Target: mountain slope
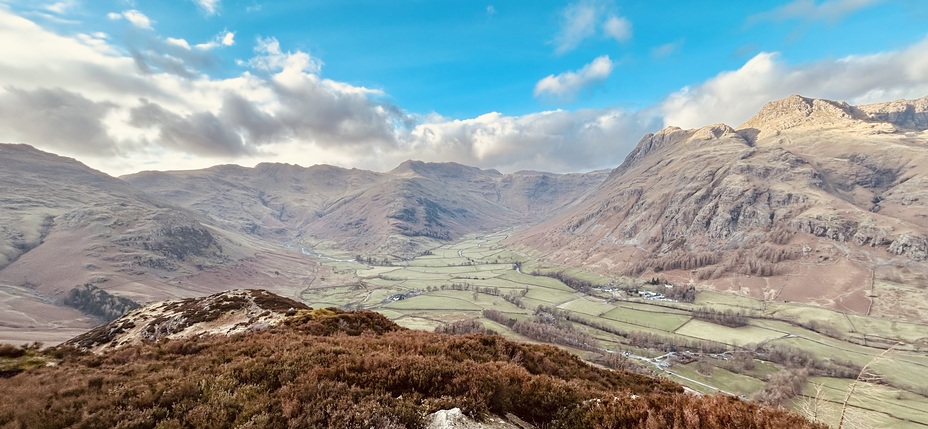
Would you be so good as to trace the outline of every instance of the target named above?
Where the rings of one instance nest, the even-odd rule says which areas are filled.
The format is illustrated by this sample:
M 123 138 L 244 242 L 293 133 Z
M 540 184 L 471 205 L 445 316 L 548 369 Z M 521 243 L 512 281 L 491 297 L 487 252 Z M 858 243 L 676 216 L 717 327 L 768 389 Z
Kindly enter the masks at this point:
M 316 265 L 306 256 L 296 257 L 278 245 L 255 242 L 242 234 L 226 231 L 205 216 L 152 197 L 125 182 L 89 168 L 74 160 L 43 152 L 26 145 L 0 145 L 0 258 L 0 339 L 7 341 L 30 341 L 59 342 L 144 303 L 171 298 L 198 296 L 236 287 L 265 287 L 293 297 L 315 278 Z
M 494 170 L 483 170 L 454 163 L 428 163 L 408 160 L 390 172 L 382 173 L 320 165 L 306 168 L 282 164 L 261 164 L 252 169 L 234 166 L 224 166 L 195 171 L 145 172 L 123 177 L 129 183 L 160 198 L 205 214 L 230 227 L 264 239 L 285 243 L 307 238 L 333 241 L 344 250 L 406 257 L 415 255 L 431 246 L 433 242 L 459 238 L 465 234 L 507 227 L 539 219 L 568 205 L 605 179 L 606 172 L 564 175 L 530 172 L 504 175 Z
M 22 330 L 26 336 L 34 330 L 47 331 L 69 327 L 83 329 L 96 323 L 96 318 L 136 301 L 160 299 L 173 295 L 168 287 L 159 290 L 130 286 L 141 283 L 165 283 L 163 279 L 193 273 L 204 267 L 219 266 L 230 260 L 220 234 L 202 223 L 199 215 L 154 200 L 122 181 L 91 169 L 74 160 L 39 151 L 27 145 L 0 145 L 0 180 L 5 190 L 0 196 L 0 304 L 4 331 Z M 123 299 L 122 303 L 107 291 L 115 288 Z
M 770 103 L 736 129 L 720 123 L 692 131 L 671 127 L 645 137 L 597 191 L 562 216 L 524 232 L 516 239 L 562 263 L 586 265 L 605 272 L 668 278 L 780 300 L 814 302 L 839 309 L 897 317 L 921 319 L 925 292 L 905 289 L 908 282 L 925 284 L 928 253 L 928 145 L 925 123 L 925 99 L 856 107 L 844 103 L 793 96 Z M 924 296 L 898 309 L 900 299 Z

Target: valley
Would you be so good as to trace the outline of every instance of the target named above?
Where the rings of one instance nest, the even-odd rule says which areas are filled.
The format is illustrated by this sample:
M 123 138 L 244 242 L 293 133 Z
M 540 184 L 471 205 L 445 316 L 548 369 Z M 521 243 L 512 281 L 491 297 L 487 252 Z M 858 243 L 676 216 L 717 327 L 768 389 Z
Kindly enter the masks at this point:
M 411 329 L 433 330 L 442 326 L 475 319 L 486 329 L 525 343 L 540 341 L 518 333 L 509 325 L 486 317 L 486 310 L 498 312 L 513 322 L 537 319 L 539 307 L 557 315 L 559 327 L 589 335 L 593 340 L 593 347 L 561 346 L 593 362 L 608 363 L 611 356 L 622 354 L 629 364 L 680 383 L 700 392 L 752 397 L 764 390 L 768 376 L 788 369 L 792 364 L 771 355 L 786 352 L 817 361 L 798 395 L 781 404 L 800 412 L 814 406 L 819 420 L 833 424 L 850 385 L 867 364 L 870 381 L 857 386 L 847 415 L 872 427 L 928 427 L 928 338 L 928 325 L 903 322 L 826 309 L 811 305 L 759 299 L 743 294 L 722 293 L 701 287 L 692 303 L 657 298 L 666 284 L 650 285 L 630 277 L 607 278 L 590 272 L 545 263 L 508 249 L 505 242 L 513 233 L 512 229 L 489 234 L 471 235 L 460 241 L 432 249 L 426 254 L 409 260 L 368 263 L 366 256 L 314 247 L 328 258 L 320 259 L 339 281 L 303 290 L 298 297 L 309 305 L 374 310 Z M 702 308 L 743 315 L 743 326 L 730 327 L 696 316 Z M 571 288 L 561 281 L 536 273 L 561 273 L 599 285 L 584 293 Z M 751 355 L 750 369 L 737 368 L 731 363 L 739 352 Z M 658 342 L 647 346 L 635 338 L 643 334 L 653 335 Z M 828 372 L 846 372 L 840 377 L 823 375 Z

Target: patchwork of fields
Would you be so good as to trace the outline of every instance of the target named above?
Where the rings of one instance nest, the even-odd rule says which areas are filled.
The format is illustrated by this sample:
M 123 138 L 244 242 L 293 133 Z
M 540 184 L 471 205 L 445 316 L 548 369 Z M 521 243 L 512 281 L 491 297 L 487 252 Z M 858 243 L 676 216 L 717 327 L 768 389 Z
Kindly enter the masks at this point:
M 544 306 L 567 318 L 559 323 L 592 336 L 598 345 L 594 350 L 570 349 L 591 361 L 603 361 L 611 355 L 623 352 L 635 363 L 704 393 L 724 392 L 749 398 L 765 389 L 770 375 L 785 371 L 790 362 L 773 363 L 763 358 L 773 350 L 813 357 L 819 370 L 805 378 L 801 393 L 783 404 L 834 426 L 856 375 L 865 367 L 863 381 L 854 385 L 845 414 L 845 428 L 850 422 L 865 427 L 928 427 L 928 326 L 891 321 L 784 302 L 762 301 L 742 296 L 699 290 L 693 303 L 646 299 L 633 291 L 649 289 L 660 293 L 664 285 L 647 286 L 630 279 L 611 279 L 574 269 L 566 271 L 572 276 L 603 286 L 580 293 L 555 278 L 531 274 L 557 272 L 565 269 L 530 260 L 501 246 L 507 231 L 471 237 L 450 245 L 438 247 L 415 259 L 371 265 L 366 258 L 317 247 L 317 251 L 333 257 L 323 260 L 346 282 L 308 288 L 300 297 L 313 307 L 333 306 L 372 309 L 409 328 L 427 330 L 458 321 L 477 319 L 489 330 L 510 338 L 534 342 L 514 332 L 510 326 L 483 317 L 485 309 L 500 312 L 512 321 L 533 320 L 536 308 Z M 708 308 L 720 312 L 729 311 L 746 317 L 746 324 L 734 328 L 696 317 L 695 311 Z M 752 351 L 753 363 L 734 370 L 729 359 L 734 351 Z M 657 340 L 644 346 L 636 338 L 642 336 Z M 829 371 L 845 371 L 837 377 L 820 375 Z

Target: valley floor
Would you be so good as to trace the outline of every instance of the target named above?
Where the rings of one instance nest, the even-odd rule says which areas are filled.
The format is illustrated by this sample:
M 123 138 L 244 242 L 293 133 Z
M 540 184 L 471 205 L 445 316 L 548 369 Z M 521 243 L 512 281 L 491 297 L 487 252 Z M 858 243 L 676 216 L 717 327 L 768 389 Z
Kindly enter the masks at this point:
M 501 243 L 508 236 L 509 230 L 491 234 L 477 235 L 435 249 L 408 261 L 345 254 L 318 245 L 312 248 L 331 269 L 331 276 L 302 291 L 299 298 L 314 308 L 333 306 L 376 310 L 404 327 L 425 330 L 472 319 L 505 337 L 536 343 L 540 337 L 528 338 L 512 329 L 519 321 L 530 322 L 542 317 L 557 318 L 556 325 L 591 341 L 563 346 L 591 361 L 616 365 L 620 354 L 625 363 L 675 380 L 699 392 L 770 398 L 777 386 L 769 380 L 799 371 L 799 367 L 811 368 L 801 375 L 801 390 L 779 398 L 781 404 L 832 425 L 837 421 L 848 390 L 853 389 L 844 418 L 867 427 L 928 427 L 928 355 L 924 341 L 928 326 L 844 313 L 808 305 L 755 299 L 747 296 L 699 290 L 691 303 L 664 298 L 671 285 L 647 285 L 629 278 L 608 279 L 592 273 L 542 263 L 506 249 Z M 740 323 L 727 327 L 705 316 L 707 310 L 741 316 Z M 550 276 L 556 273 L 593 286 L 577 290 Z M 746 352 L 751 359 L 734 362 Z

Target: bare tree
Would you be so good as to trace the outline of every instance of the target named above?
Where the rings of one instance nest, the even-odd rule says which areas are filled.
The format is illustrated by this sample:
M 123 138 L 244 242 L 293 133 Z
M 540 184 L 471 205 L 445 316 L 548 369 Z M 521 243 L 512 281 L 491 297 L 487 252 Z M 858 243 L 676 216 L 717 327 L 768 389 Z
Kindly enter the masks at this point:
M 852 397 L 856 395 L 858 400 L 865 399 L 870 399 L 866 402 L 871 402 L 875 403 L 884 402 L 884 400 L 876 395 L 873 389 L 876 385 L 884 384 L 882 376 L 872 370 L 874 365 L 889 358 L 896 345 L 885 350 L 869 362 L 862 368 L 856 379 L 851 382 L 841 405 L 837 426 L 838 429 L 842 429 L 846 427 L 858 428 L 875 427 L 871 417 L 863 413 L 852 412 L 851 407 L 849 404 Z

